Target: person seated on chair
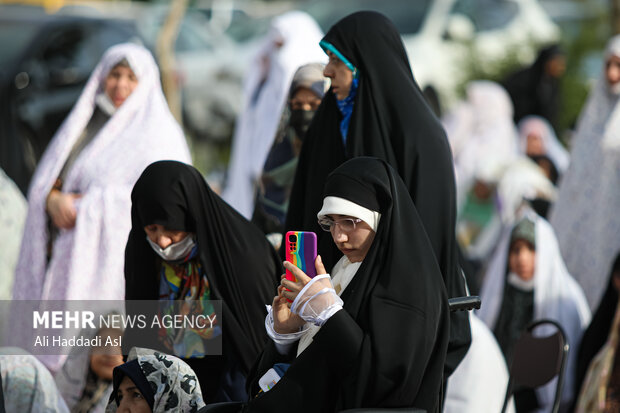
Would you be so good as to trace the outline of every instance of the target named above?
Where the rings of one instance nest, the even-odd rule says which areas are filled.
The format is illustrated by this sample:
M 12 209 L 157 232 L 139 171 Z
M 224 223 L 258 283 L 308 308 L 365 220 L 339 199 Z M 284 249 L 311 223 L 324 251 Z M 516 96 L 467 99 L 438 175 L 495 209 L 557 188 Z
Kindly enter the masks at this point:
M 504 235 L 489 265 L 481 290 L 481 299 L 484 304 L 478 314 L 495 335 L 509 366 L 512 362 L 514 345 L 531 320 L 550 319 L 558 322 L 563 329 L 572 348 L 578 348 L 582 334 L 590 319 L 590 311 L 582 289 L 567 271 L 559 249 L 557 240 L 550 224 L 530 209 L 525 209 L 510 232 Z M 515 400 L 517 412 L 524 412 L 536 410 L 544 411 L 549 410 L 553 402 L 556 383 L 552 382 L 534 392 L 529 390 L 515 391 Z M 573 387 L 576 352 L 570 351 L 568 359 L 561 401 L 562 406 L 569 406 L 574 395 Z
M 248 382 L 252 398 L 242 411 L 259 412 L 332 412 L 359 407 L 417 407 L 430 412 L 440 410 L 440 394 L 449 335 L 449 310 L 446 292 L 433 250 L 406 186 L 391 166 L 378 158 L 361 157 L 349 160 L 333 171 L 326 182 L 322 207 L 317 215 L 322 229 L 330 232 L 334 242 L 344 255 L 335 266 L 331 276 L 327 274 L 319 254 L 315 262 L 317 276 L 312 279 L 288 261 L 284 266 L 296 276 L 297 282 L 283 278 L 264 325 L 271 339 L 255 366 Z M 265 392 L 258 385 L 271 368 L 284 373 L 272 388 Z

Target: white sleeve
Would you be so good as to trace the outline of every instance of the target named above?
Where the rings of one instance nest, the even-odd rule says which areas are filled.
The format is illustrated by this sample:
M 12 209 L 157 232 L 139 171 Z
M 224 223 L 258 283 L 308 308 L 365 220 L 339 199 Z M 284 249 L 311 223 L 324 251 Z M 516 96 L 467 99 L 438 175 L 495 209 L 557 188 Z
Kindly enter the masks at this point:
M 274 323 L 271 306 L 267 305 L 268 314 L 265 319 L 265 326 L 268 336 L 273 340 L 278 352 L 283 355 L 288 354 L 293 344 L 299 340 L 307 330 L 309 326 L 306 323 L 298 332 L 283 334 L 276 332 L 274 328 Z

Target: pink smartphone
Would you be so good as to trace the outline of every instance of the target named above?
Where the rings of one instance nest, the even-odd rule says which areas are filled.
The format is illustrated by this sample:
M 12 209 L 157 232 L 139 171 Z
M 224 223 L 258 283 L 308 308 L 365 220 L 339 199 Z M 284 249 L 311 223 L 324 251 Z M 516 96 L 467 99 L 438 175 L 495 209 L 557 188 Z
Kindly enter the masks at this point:
M 314 232 L 296 231 L 288 231 L 285 236 L 286 260 L 292 263 L 303 271 L 312 279 L 316 275 L 315 260 L 317 256 L 317 237 Z M 296 281 L 294 275 L 288 270 L 286 270 L 286 280 Z

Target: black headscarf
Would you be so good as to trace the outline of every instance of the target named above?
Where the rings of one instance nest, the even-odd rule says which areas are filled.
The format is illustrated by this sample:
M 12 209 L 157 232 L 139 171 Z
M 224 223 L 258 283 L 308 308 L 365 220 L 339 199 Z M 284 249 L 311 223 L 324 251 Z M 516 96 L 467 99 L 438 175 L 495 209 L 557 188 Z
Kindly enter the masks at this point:
M 578 353 L 577 360 L 575 387 L 575 394 L 579 394 L 582 385 L 591 362 L 608 339 L 617 307 L 619 297 L 613 281 L 614 276 L 614 272 L 620 272 L 620 252 L 616 257 L 612 267 L 607 288 L 595 313 L 588 327 L 582 337 Z
M 138 389 L 147 402 L 152 411 L 154 403 L 154 391 L 149 384 L 141 369 L 138 359 L 134 359 L 114 368 L 113 373 L 113 386 L 114 390 L 111 397 L 118 401 L 118 396 L 117 392 L 124 377 L 127 375 Z
M 329 271 L 341 254 L 336 248 L 328 234 L 322 232 L 317 223 L 316 213 L 321 207 L 324 183 L 329 173 L 347 159 L 367 155 L 384 159 L 395 169 L 403 180 L 416 207 L 444 279 L 449 297 L 465 295 L 464 282 L 459 272 L 455 236 L 455 185 L 451 152 L 442 126 L 426 103 L 423 95 L 414 79 L 400 35 L 389 19 L 379 13 L 366 11 L 352 14 L 342 19 L 329 30 L 323 40 L 335 47 L 359 72 L 359 81 L 345 147 L 340 132 L 341 115 L 333 92 L 328 90 L 312 122 L 303 145 L 291 196 L 285 229 L 313 231 L 319 233 L 319 250 Z M 450 374 L 464 356 L 471 341 L 467 313 L 455 313 L 452 317 L 450 350 L 445 373 Z
M 224 356 L 231 356 L 246 374 L 267 340 L 264 326 L 265 304 L 271 303 L 282 273 L 281 261 L 262 233 L 212 191 L 198 171 L 189 165 L 173 161 L 159 161 L 148 166 L 137 181 L 132 192 L 132 226 L 126 249 L 125 275 L 127 300 L 157 300 L 159 296 L 159 276 L 157 255 L 147 242 L 144 227 L 150 224 L 160 224 L 169 229 L 195 233 L 199 249 L 199 258 L 209 283 L 212 300 L 222 300 L 222 315 L 216 314 L 222 322 Z M 199 376 L 203 373 L 192 366 Z
M 516 72 L 507 77 L 503 84 L 512 99 L 514 110 L 514 120 L 516 124 L 527 115 L 538 115 L 547 119 L 556 131 L 558 127 L 557 123 L 560 105 L 560 79 L 552 77 L 546 73 L 546 65 L 550 60 L 559 56 L 564 56 L 564 52 L 559 45 L 550 45 L 540 50 L 536 60 L 532 65 Z

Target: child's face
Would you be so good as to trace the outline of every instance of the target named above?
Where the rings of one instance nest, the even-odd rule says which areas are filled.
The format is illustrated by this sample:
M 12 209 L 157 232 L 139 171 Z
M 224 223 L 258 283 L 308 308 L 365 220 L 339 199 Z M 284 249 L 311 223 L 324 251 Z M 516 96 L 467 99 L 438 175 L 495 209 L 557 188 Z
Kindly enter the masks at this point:
M 355 225 L 351 230 L 344 230 L 340 224 L 336 224 L 331 227 L 331 234 L 334 241 L 339 250 L 348 258 L 350 262 L 362 262 L 370 248 L 374 239 L 375 233 L 369 225 L 365 221 L 361 221 Z M 335 214 L 332 214 L 328 217 L 337 222 L 343 219 L 355 219 L 355 217 Z
M 536 254 L 535 250 L 531 244 L 524 240 L 518 239 L 512 243 L 509 253 L 509 270 L 517 275 L 526 282 L 533 278 L 535 270 L 535 262 Z

